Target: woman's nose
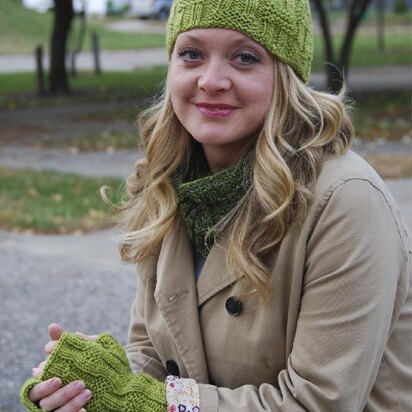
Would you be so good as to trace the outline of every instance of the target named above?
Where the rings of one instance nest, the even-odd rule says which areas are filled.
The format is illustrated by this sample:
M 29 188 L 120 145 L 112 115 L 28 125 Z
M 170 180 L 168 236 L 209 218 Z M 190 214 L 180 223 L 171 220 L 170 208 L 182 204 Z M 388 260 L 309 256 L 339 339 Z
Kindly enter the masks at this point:
M 229 90 L 231 86 L 231 81 L 228 75 L 226 68 L 222 67 L 222 65 L 218 63 L 211 62 L 205 65 L 204 71 L 200 76 L 198 81 L 198 85 L 200 89 L 210 94 L 213 94 Z

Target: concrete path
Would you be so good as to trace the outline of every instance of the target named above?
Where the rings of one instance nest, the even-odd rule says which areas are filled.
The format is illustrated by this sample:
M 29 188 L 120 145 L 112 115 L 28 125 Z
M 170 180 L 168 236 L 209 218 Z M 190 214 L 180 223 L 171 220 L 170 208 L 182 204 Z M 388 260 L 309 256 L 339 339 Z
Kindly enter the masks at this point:
M 135 151 L 97 152 L 82 152 L 78 153 L 71 151 L 66 151 L 54 149 L 42 149 L 29 147 L 15 146 L 7 146 L 0 149 L 0 166 L 22 169 L 41 170 L 55 170 L 89 176 L 110 176 L 123 178 L 128 176 L 132 172 L 135 161 L 143 155 Z
M 100 59 L 102 70 L 109 71 L 130 71 L 135 69 L 144 67 L 161 66 L 167 64 L 167 59 L 166 50 L 159 48 L 132 51 L 109 51 L 103 50 L 100 55 Z M 35 72 L 35 62 L 34 55 L 28 54 L 16 54 L 14 55 L 0 55 L 0 73 L 23 72 Z M 92 52 L 83 52 L 79 54 L 76 62 L 78 70 L 94 70 L 94 62 Z M 48 56 L 45 56 L 44 63 L 46 69 L 49 65 Z
M 351 69 L 349 73 L 348 85 L 351 90 L 370 90 L 403 89 L 412 87 L 412 66 L 391 66 L 389 67 L 358 69 Z M 101 62 L 102 70 L 107 71 L 130 71 L 140 68 L 167 65 L 167 55 L 165 49 L 160 48 L 131 51 L 111 51 L 103 50 L 101 53 Z M 0 73 L 23 72 L 35 72 L 35 61 L 33 56 L 29 54 L 18 54 L 16 55 L 0 55 Z M 88 52 L 83 52 L 78 57 L 77 64 L 78 70 L 94 70 L 93 55 Z M 313 73 L 310 82 L 312 86 L 320 90 L 325 89 L 326 81 L 324 73 Z M 46 56 L 44 63 L 44 67 L 48 67 L 48 60 Z

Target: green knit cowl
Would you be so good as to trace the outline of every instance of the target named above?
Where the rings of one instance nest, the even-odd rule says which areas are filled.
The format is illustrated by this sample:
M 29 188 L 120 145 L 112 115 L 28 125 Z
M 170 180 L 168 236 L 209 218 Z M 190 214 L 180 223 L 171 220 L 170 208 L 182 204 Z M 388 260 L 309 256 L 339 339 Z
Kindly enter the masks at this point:
M 222 219 L 228 215 L 244 196 L 251 185 L 252 179 L 252 151 L 237 164 L 216 174 L 207 174 L 202 155 L 198 149 L 193 151 L 192 155 L 189 161 L 184 162 L 175 174 L 174 179 L 175 188 L 182 218 L 186 225 L 189 237 L 201 255 L 206 258 L 218 233 L 216 226 Z

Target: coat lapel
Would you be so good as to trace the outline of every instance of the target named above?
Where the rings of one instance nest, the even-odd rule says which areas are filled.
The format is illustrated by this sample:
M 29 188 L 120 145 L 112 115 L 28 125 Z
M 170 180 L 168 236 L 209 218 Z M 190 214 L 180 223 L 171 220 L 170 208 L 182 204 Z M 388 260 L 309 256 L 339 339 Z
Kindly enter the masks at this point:
M 236 281 L 237 279 L 236 275 L 228 273 L 226 261 L 226 248 L 224 239 L 222 239 L 221 243 L 215 243 L 209 253 L 200 276 L 197 282 L 197 287 L 198 305 L 200 306 L 213 296 Z
M 192 248 L 183 223 L 179 221 L 171 227 L 164 239 L 157 263 L 157 282 L 155 292 L 155 298 L 158 306 L 168 326 L 176 347 L 190 377 L 200 382 L 208 382 L 208 373 L 206 364 L 200 327 L 199 323 L 196 284 L 194 274 Z

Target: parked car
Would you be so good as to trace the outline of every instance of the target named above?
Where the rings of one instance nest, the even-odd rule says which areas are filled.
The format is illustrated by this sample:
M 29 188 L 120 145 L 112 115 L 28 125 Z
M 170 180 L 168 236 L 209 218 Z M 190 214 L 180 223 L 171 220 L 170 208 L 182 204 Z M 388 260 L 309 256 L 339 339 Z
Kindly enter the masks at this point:
M 130 0 L 130 7 L 129 11 L 130 15 L 135 17 L 142 18 L 149 18 L 166 19 L 169 15 L 173 0 Z

